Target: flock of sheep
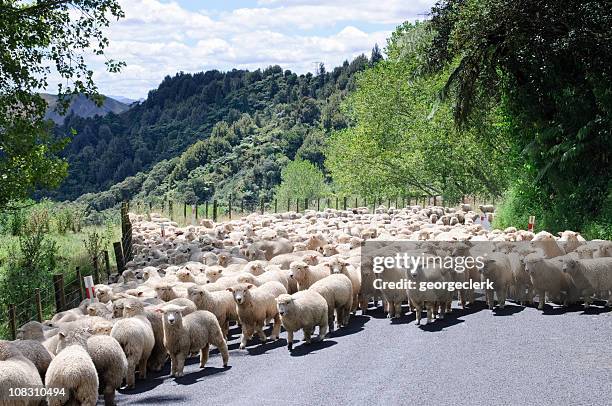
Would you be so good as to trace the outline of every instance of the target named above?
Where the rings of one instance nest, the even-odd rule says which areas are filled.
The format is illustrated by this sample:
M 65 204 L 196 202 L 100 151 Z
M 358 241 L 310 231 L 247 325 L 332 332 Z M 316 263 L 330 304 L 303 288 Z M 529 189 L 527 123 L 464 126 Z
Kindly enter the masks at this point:
M 382 301 L 387 317 L 401 317 L 406 310 L 401 304 L 408 303 L 420 324 L 422 310 L 427 310 L 428 323 L 450 311 L 455 292 L 446 289 L 412 290 L 374 287 L 374 281 L 397 282 L 404 280 L 435 282 L 492 280 L 495 289 L 484 291 L 488 305 L 493 310 L 496 296 L 501 309 L 507 297 L 527 305 L 537 296 L 542 310 L 546 298 L 568 304 L 582 299 L 587 307 L 595 297 L 612 302 L 612 241 L 586 242 L 577 232 L 565 231 L 557 237 L 543 231 L 537 234 L 512 227 L 504 230 L 487 230 L 480 222 L 480 215 L 467 204 L 457 208 L 411 206 L 403 209 L 379 207 L 371 214 L 367 208 L 249 215 L 241 219 L 218 223 L 205 219 L 197 226 L 182 227 L 158 214 L 132 216 L 134 259 L 127 264 L 127 269 L 107 285 L 96 285 L 94 302 L 84 301 L 76 308 L 59 313 L 44 323 L 30 322 L 19 328 L 17 341 L 0 341 L 0 404 L 37 404 L 41 401 L 25 398 L 6 400 L 8 388 L 42 386 L 65 389 L 64 396 L 47 396 L 49 405 L 58 405 L 70 400 L 93 406 L 102 392 L 106 406 L 115 404 L 115 391 L 125 383 L 130 389 L 150 371 L 161 371 L 169 357 L 172 377 L 182 377 L 185 359 L 199 353 L 201 368 L 207 363 L 210 345 L 218 348 L 224 366 L 229 365 L 228 342 L 230 322 L 241 327 L 240 350 L 246 347 L 255 334 L 261 342 L 278 339 L 283 326 L 286 332 L 288 347 L 292 351 L 294 331 L 303 330 L 305 343 L 310 343 L 318 326 L 316 340 L 323 340 L 329 331 L 349 325 L 352 315 Z M 416 255 L 475 256 L 487 253 L 483 268 L 457 270 L 389 267 L 375 272 L 371 259 L 377 255 L 393 255 L 395 241 L 410 241 Z M 457 292 L 461 306 L 475 301 L 475 291 L 461 288 Z M 375 244 L 362 259 L 363 241 Z M 494 208 L 480 205 L 480 212 L 491 217 Z M 270 334 L 267 338 L 264 328 L 271 324 Z

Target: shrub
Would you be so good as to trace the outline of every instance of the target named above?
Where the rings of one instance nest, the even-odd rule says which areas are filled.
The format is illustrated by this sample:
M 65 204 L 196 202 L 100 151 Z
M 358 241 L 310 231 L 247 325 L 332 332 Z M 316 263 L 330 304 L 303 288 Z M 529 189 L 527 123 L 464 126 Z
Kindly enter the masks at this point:
M 327 196 L 330 192 L 329 186 L 325 183 L 323 173 L 314 165 L 311 162 L 297 159 L 288 164 L 281 172 L 282 183 L 276 190 L 276 199 L 281 202 L 289 199 L 312 199 Z

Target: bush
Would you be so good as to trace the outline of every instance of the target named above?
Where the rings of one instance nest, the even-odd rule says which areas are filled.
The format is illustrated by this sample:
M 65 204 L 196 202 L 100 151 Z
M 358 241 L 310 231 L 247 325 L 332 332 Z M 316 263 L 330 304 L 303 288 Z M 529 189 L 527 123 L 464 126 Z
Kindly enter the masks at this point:
M 330 193 L 330 188 L 325 182 L 323 173 L 314 165 L 311 162 L 297 159 L 288 164 L 281 172 L 282 183 L 276 190 L 275 195 L 277 200 L 282 202 L 288 199 L 298 199 L 303 200 L 307 198 L 312 199 L 328 196 Z

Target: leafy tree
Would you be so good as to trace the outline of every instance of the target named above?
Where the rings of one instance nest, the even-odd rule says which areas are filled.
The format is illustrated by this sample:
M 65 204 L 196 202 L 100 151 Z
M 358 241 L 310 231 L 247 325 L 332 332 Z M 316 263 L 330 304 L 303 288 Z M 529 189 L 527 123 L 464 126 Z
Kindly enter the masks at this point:
M 307 161 L 297 159 L 291 162 L 282 170 L 281 174 L 282 182 L 276 191 L 275 198 L 282 202 L 287 201 L 287 199 L 311 199 L 323 197 L 329 194 L 329 188 L 325 182 L 323 173 L 315 166 L 311 163 Z
M 605 202 L 612 188 L 612 172 L 609 167 L 612 153 L 612 9 L 604 2 L 593 0 L 578 1 L 565 0 L 442 0 L 434 9 L 431 22 L 436 34 L 430 49 L 430 70 L 442 70 L 451 65 L 455 68 L 448 78 L 443 94 L 454 104 L 454 118 L 459 125 L 477 127 L 490 107 L 501 105 L 508 115 L 511 126 L 511 141 L 522 154 L 523 164 L 517 168 L 513 191 L 507 198 L 507 210 L 522 216 L 526 210 L 543 213 L 547 223 L 542 225 L 554 230 L 569 228 L 579 229 L 592 218 L 602 217 L 612 224 L 612 213 L 605 210 Z
M 383 59 L 383 55 L 377 43 L 375 45 L 372 50 L 370 60 L 370 65 L 374 65 L 378 62 Z
M 57 186 L 66 173 L 66 163 L 57 155 L 65 145 L 65 140 L 58 140 L 49 135 L 49 128 L 43 119 L 47 103 L 35 92 L 46 88 L 52 65 L 66 85 L 59 85 L 60 105 L 65 109 L 69 98 L 65 96 L 75 93 L 85 93 L 102 103 L 93 80 L 93 73 L 85 64 L 85 53 L 91 49 L 95 55 L 103 55 L 108 42 L 102 31 L 110 22 L 109 17 L 121 18 L 124 14 L 116 0 L 53 0 L 27 1 L 7 0 L 0 3 L 0 109 L 0 208 L 4 208 L 12 200 L 23 199 L 37 188 Z M 115 73 L 123 64 L 109 59 L 106 64 L 108 70 Z

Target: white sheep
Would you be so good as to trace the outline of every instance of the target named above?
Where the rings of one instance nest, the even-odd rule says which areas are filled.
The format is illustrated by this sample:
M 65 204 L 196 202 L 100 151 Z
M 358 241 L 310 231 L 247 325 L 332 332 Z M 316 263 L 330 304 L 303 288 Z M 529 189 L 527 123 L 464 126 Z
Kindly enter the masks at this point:
M 493 289 L 485 289 L 486 301 L 491 311 L 494 307 L 494 292 L 497 296 L 499 309 L 505 308 L 505 302 L 510 288 L 513 284 L 514 280 L 514 276 L 510 260 L 507 254 L 496 252 L 492 252 L 484 261 L 484 266 L 480 267 L 479 270 L 482 276 L 482 282 L 489 281 L 493 284 Z
M 57 354 L 50 364 L 46 375 L 45 386 L 51 388 L 61 388 L 65 391 L 64 396 L 55 396 L 51 394 L 47 397 L 48 406 L 57 406 L 65 404 L 71 401 L 77 404 L 94 406 L 97 402 L 99 381 L 95 366 L 90 356 L 84 348 L 79 345 L 70 345 Z
M 290 264 L 290 278 L 296 279 L 298 286 L 298 290 L 304 290 L 309 288 L 315 282 L 331 274 L 331 272 L 328 266 L 310 266 L 302 261 L 296 261 Z
M 538 309 L 543 310 L 547 294 L 550 299 L 563 299 L 564 305 L 567 305 L 575 299 L 577 293 L 570 276 L 562 271 L 563 265 L 563 261 L 557 258 L 547 259 L 535 254 L 531 254 L 524 258 L 526 269 L 529 274 L 535 291 L 539 297 L 539 302 Z
M 46 372 L 53 358 L 53 357 L 39 341 L 33 340 L 15 340 L 13 343 L 16 348 L 28 359 L 35 365 L 43 381 L 44 381 Z
M 328 322 L 330 330 L 334 330 L 334 310 L 336 314 L 336 322 L 339 327 L 348 325 L 352 307 L 353 291 L 352 283 L 348 277 L 342 274 L 332 274 L 312 284 L 308 289 L 315 291 L 325 298 L 328 305 Z
M 142 312 L 142 307 L 138 308 L 138 304 L 134 302 L 126 302 L 124 305 L 124 318 L 117 320 L 113 326 L 111 333 L 111 337 L 115 338 L 121 346 L 126 356 L 128 363 L 128 370 L 126 380 L 128 388 L 135 388 L 135 371 L 138 365 L 139 377 L 142 379 L 146 378 L 147 367 L 147 363 L 155 344 L 155 338 L 151 324 L 147 317 L 139 314 L 132 317 L 133 312 Z
M 214 291 L 212 292 L 202 286 L 193 286 L 188 289 L 188 295 L 190 300 L 194 302 L 198 310 L 205 310 L 209 311 L 215 315 L 222 329 L 224 337 L 228 337 L 229 321 L 238 321 L 238 315 L 235 302 L 232 293 L 226 290 Z
M 361 285 L 361 272 L 348 262 L 341 258 L 337 257 L 328 263 L 332 274 L 339 273 L 346 275 L 350 279 L 353 290 L 353 305 L 351 311 L 354 312 L 361 303 L 362 309 L 366 308 L 367 306 L 366 298 L 360 297 Z
M 211 343 L 218 348 L 223 358 L 223 366 L 227 367 L 229 357 L 227 345 L 216 317 L 210 312 L 203 310 L 199 310 L 183 317 L 181 313 L 184 307 L 173 305 L 165 305 L 160 310 L 163 314 L 164 338 L 164 345 L 170 355 L 171 363 L 171 376 L 178 377 L 183 376 L 183 372 L 185 360 L 190 354 L 200 352 L 200 368 L 204 368 L 209 356 L 209 347 Z
M 322 340 L 328 332 L 328 308 L 327 301 L 318 292 L 309 289 L 297 292 L 292 295 L 286 294 L 280 295 L 276 300 L 282 324 L 287 332 L 288 349 L 292 351 L 293 345 L 293 338 L 294 332 L 303 329 L 305 342 L 310 343 L 314 329 L 317 325 L 319 329 L 318 340 Z
M 28 406 L 32 406 L 40 404 L 38 400 L 22 398 L 8 401 L 3 401 L 8 398 L 10 393 L 9 388 L 16 388 L 41 387 L 43 384 L 38 371 L 33 363 L 29 360 L 9 341 L 0 341 L 0 400 L 0 404 L 5 405 Z
M 563 269 L 565 273 L 569 274 L 584 300 L 584 305 L 587 309 L 591 302 L 591 297 L 595 294 L 603 294 L 606 300 L 606 306 L 612 305 L 612 258 L 608 257 L 602 257 L 591 259 L 569 259 L 564 262 Z
M 237 306 L 237 313 L 243 330 L 241 338 L 240 349 L 244 349 L 249 339 L 256 333 L 262 342 L 266 342 L 266 337 L 263 331 L 263 327 L 267 320 L 275 320 L 270 339 L 274 340 L 278 339 L 280 328 L 280 319 L 274 295 L 251 284 L 239 284 L 226 290 L 232 293 Z

